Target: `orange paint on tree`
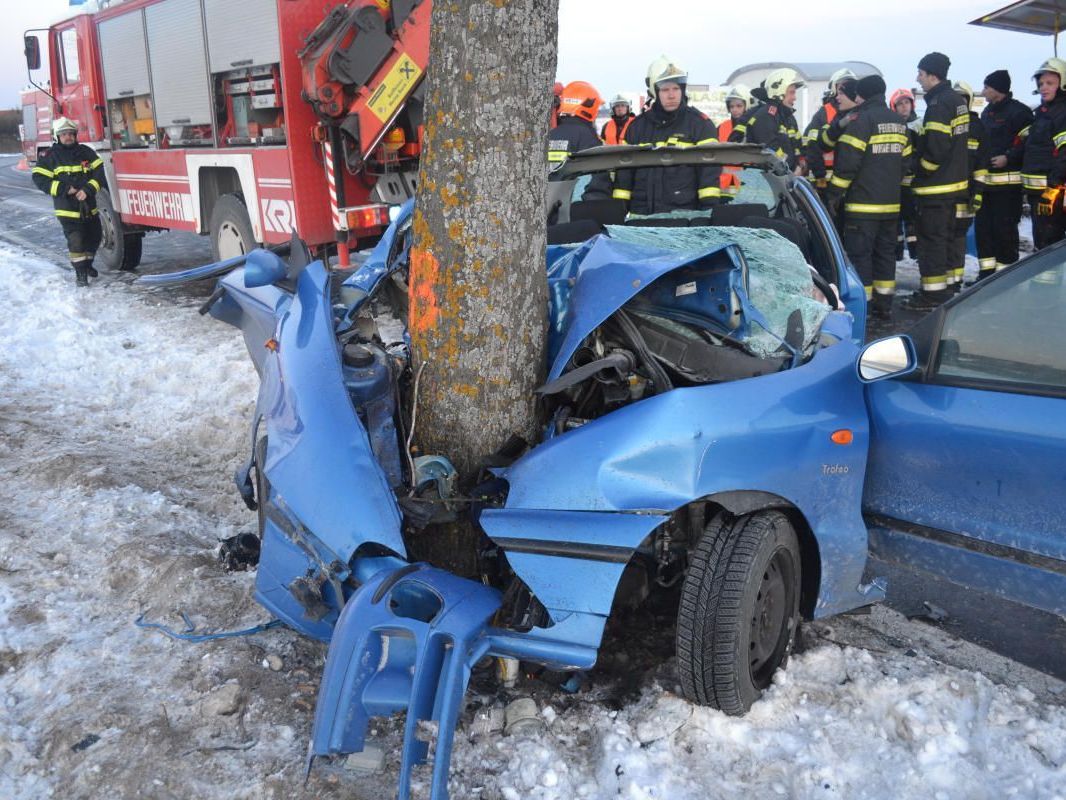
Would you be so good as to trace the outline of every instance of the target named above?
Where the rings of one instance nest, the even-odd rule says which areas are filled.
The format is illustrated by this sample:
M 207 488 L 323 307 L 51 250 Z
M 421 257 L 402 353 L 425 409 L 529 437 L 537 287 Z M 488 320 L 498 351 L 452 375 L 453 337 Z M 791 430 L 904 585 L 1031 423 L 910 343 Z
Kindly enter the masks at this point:
M 418 335 L 437 326 L 440 316 L 440 311 L 436 295 L 433 289 L 439 279 L 440 265 L 431 252 L 418 248 L 412 248 L 410 258 L 410 269 L 411 273 L 410 294 L 409 324 L 412 334 Z

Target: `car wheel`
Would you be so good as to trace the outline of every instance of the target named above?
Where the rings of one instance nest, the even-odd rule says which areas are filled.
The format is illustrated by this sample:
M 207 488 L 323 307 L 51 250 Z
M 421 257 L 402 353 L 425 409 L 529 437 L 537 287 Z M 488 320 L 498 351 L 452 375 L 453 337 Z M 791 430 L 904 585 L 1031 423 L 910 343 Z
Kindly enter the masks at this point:
M 211 215 L 210 228 L 213 249 L 216 260 L 225 260 L 245 254 L 258 246 L 247 209 L 242 199 L 236 194 L 227 194 L 218 198 Z
M 799 623 L 800 559 L 797 537 L 787 518 L 778 511 L 766 511 L 734 518 L 721 514 L 710 521 L 690 556 L 689 569 L 682 587 L 677 623 L 676 646 L 681 692 L 693 702 L 714 707 L 732 716 L 745 713 L 770 684 L 774 672 L 788 661 Z
M 136 268 L 141 261 L 142 251 L 143 233 L 127 233 L 124 224 L 115 209 L 109 190 L 102 187 L 96 196 L 96 200 L 101 228 L 101 241 L 97 251 L 98 262 L 110 270 L 131 270 Z

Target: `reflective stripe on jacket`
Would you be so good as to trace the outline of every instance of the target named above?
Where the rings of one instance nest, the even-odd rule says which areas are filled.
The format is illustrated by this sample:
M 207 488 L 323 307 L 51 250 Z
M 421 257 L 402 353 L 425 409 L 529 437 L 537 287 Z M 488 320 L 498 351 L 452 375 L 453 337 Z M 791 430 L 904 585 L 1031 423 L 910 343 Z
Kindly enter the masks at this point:
M 982 112 L 980 118 L 988 144 L 988 158 L 999 156 L 1007 156 L 1007 165 L 1002 168 L 995 168 L 986 163 L 988 171 L 983 180 L 985 190 L 994 191 L 1007 187 L 1022 185 L 1021 169 L 1022 151 L 1019 135 L 1021 131 L 1029 127 L 1033 119 L 1033 111 L 1028 107 L 1008 94 L 1006 98 L 998 103 L 987 105 Z
M 56 144 L 41 157 L 32 171 L 33 182 L 42 191 L 52 196 L 55 216 L 63 219 L 84 220 L 97 214 L 96 194 L 106 183 L 103 161 L 91 147 L 80 143 L 70 147 Z M 69 189 L 84 190 L 87 196 L 86 201 L 78 201 Z
M 776 99 L 757 107 L 750 120 L 744 126 L 744 142 L 761 144 L 773 151 L 793 170 L 800 161 L 801 138 L 793 111 Z M 734 129 L 734 140 L 737 131 L 741 126 Z
M 915 176 L 911 186 L 914 195 L 921 199 L 936 199 L 955 200 L 968 196 L 970 176 L 968 148 L 970 113 L 963 98 L 946 82 L 940 82 L 925 95 L 926 109 L 916 155 Z
M 1060 91 L 1051 103 L 1042 105 L 1036 109 L 1031 125 L 1019 133 L 1020 149 L 1022 153 L 1021 164 L 1021 177 L 1024 187 L 1029 190 L 1041 191 L 1049 186 L 1060 186 L 1066 183 L 1066 119 L 1066 94 Z
M 910 149 L 907 127 L 899 115 L 888 109 L 883 94 L 867 100 L 847 113 L 836 142 L 836 156 L 834 173 L 829 182 L 828 193 L 843 194 L 843 209 L 847 215 L 869 218 L 883 218 L 895 216 L 900 213 L 900 198 L 905 155 Z

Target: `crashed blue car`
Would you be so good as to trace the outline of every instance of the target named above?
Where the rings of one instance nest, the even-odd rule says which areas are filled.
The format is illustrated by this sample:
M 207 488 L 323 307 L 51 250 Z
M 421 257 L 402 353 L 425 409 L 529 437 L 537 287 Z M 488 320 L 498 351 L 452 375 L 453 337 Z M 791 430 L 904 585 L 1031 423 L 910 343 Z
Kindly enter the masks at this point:
M 437 722 L 433 796 L 446 797 L 451 744 L 472 667 L 486 656 L 535 661 L 561 671 L 593 666 L 615 600 L 637 601 L 659 588 L 681 585 L 676 635 L 679 685 L 691 700 L 742 715 L 787 660 L 801 619 L 826 617 L 883 599 L 884 586 L 865 577 L 871 536 L 884 559 L 928 563 L 932 569 L 946 547 L 958 554 L 957 577 L 1010 549 L 1036 551 L 1044 559 L 1035 571 L 1031 559 L 1010 574 L 1061 614 L 1066 558 L 1060 524 L 1041 511 L 1004 504 L 1003 519 L 1017 515 L 1003 542 L 980 542 L 976 550 L 961 547 L 979 531 L 966 527 L 974 493 L 1010 494 L 1017 480 L 1038 479 L 1061 497 L 1065 491 L 1061 345 L 1058 366 L 981 412 L 971 394 L 1000 386 L 979 369 L 999 363 L 1000 353 L 971 351 L 966 336 L 979 337 L 985 315 L 943 330 L 976 299 L 1035 271 L 1019 264 L 932 315 L 912 338 L 894 337 L 863 348 L 864 289 L 845 257 L 830 219 L 806 181 L 792 177 L 772 154 L 747 145 L 708 145 L 686 149 L 601 148 L 572 157 L 552 175 L 546 260 L 550 299 L 547 381 L 539 390 L 543 438 L 494 467 L 475 518 L 496 556 L 479 582 L 423 563 L 409 563 L 403 533 L 448 508 L 455 475 L 443 453 L 412 458 L 407 450 L 404 394 L 411 374 L 403 334 L 384 334 L 379 313 L 390 294 L 401 307 L 409 245 L 411 208 L 407 205 L 363 265 L 335 293 L 329 270 L 295 246 L 287 262 L 265 250 L 222 277 L 207 307 L 212 315 L 241 329 L 262 381 L 249 437 L 249 461 L 236 477 L 239 489 L 259 517 L 258 601 L 295 630 L 331 643 L 314 721 L 310 758 L 362 751 L 371 718 L 406 712 L 399 796 L 408 797 L 413 767 L 428 760 L 429 744 L 419 736 L 419 722 Z M 588 197 L 588 175 L 625 168 L 658 168 L 677 164 L 720 164 L 737 172 L 741 191 L 730 202 L 710 210 L 631 218 L 613 201 Z M 1011 401 L 1024 397 L 1031 426 L 1057 430 L 1058 441 L 1012 458 L 1004 469 L 1017 469 L 1027 458 L 1029 478 L 961 471 L 991 440 Z M 974 438 L 957 451 L 951 501 L 937 500 L 950 411 L 974 408 L 971 423 L 988 427 L 988 442 Z M 991 587 L 1005 572 L 985 567 Z M 1042 528 L 1058 524 L 1059 535 L 1040 538 Z

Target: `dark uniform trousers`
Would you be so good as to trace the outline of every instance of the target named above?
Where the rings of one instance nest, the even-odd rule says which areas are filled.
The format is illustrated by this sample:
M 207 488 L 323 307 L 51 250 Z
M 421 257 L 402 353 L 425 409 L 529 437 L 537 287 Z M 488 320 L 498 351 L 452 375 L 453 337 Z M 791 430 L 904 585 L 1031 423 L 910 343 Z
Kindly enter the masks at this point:
M 918 233 L 920 246 L 919 261 L 924 291 L 943 291 L 947 289 L 947 275 L 951 264 L 950 251 L 952 241 L 955 237 L 955 199 L 930 199 L 918 198 Z
M 857 271 L 864 286 L 873 286 L 875 298 L 879 293 L 878 288 L 891 284 L 894 288 L 896 268 L 895 258 L 897 217 L 873 218 L 845 214 L 843 224 L 843 242 L 845 250 Z
M 83 221 L 61 218 L 60 222 L 72 263 L 91 262 L 102 240 L 102 229 L 99 216 L 93 216 Z
M 1060 205 L 1056 207 L 1055 213 L 1049 216 L 1043 216 L 1036 212 L 1042 196 L 1040 192 L 1027 192 L 1031 213 L 1034 244 L 1037 250 L 1042 249 L 1063 239 L 1066 234 L 1066 215 Z
M 910 259 L 917 260 L 917 207 L 915 199 L 909 188 L 905 186 L 902 188 L 900 197 L 901 211 L 898 218 L 895 256 L 897 260 L 903 259 L 905 250 Z
M 982 277 L 1017 261 L 1019 257 L 1019 240 L 1018 227 L 1021 219 L 1022 207 L 1022 190 L 1020 186 L 1001 189 L 983 191 L 982 205 L 977 213 L 975 221 L 975 235 L 979 259 L 994 259 L 995 264 L 987 267 L 982 263 L 980 273 Z

